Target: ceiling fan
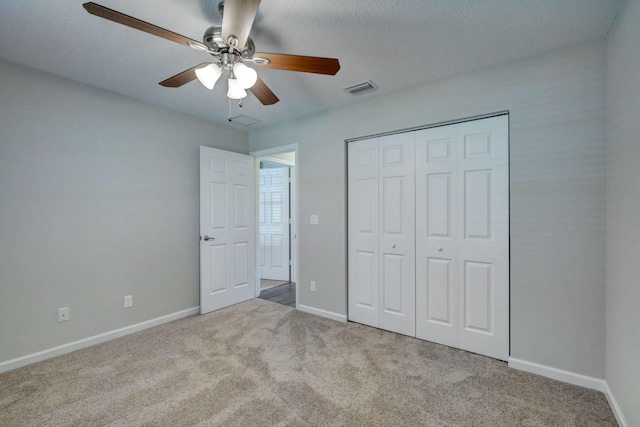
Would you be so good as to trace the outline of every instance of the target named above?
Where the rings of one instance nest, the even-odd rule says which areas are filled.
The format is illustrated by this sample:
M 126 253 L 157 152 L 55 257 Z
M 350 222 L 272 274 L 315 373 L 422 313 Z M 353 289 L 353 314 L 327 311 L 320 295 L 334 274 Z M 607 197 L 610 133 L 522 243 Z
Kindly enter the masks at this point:
M 84 3 L 83 7 L 91 14 L 204 52 L 213 56 L 213 62 L 204 62 L 177 74 L 159 83 L 165 87 L 179 87 L 197 78 L 207 89 L 213 89 L 215 83 L 225 71 L 229 74 L 227 98 L 241 100 L 247 96 L 246 90 L 250 91 L 263 105 L 272 105 L 280 100 L 259 77 L 254 69 L 246 66 L 245 63 L 254 63 L 257 67 L 331 75 L 335 75 L 340 68 L 339 59 L 272 53 L 256 53 L 254 43 L 249 35 L 261 0 L 228 0 L 219 2 L 218 9 L 223 18 L 221 25 L 214 25 L 206 30 L 202 42 L 197 41 L 92 2 Z

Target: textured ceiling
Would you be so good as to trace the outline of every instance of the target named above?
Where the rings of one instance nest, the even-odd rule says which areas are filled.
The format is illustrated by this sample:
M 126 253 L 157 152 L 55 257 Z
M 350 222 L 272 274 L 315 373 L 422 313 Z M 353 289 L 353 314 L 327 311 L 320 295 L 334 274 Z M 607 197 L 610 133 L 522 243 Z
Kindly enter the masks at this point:
M 282 100 L 274 106 L 263 106 L 249 94 L 242 111 L 234 104 L 233 115 L 244 114 L 260 120 L 253 128 L 309 114 L 438 79 L 603 36 L 611 27 L 619 6 L 619 0 L 314 0 L 263 0 L 251 34 L 258 51 L 340 58 L 341 69 L 335 77 L 258 68 L 259 75 Z M 211 58 L 206 54 L 88 14 L 79 0 L 1 0 L 0 5 L 0 57 L 8 60 L 222 123 L 227 123 L 226 82 L 219 82 L 213 91 L 208 91 L 196 81 L 176 89 L 163 88 L 157 82 Z M 205 29 L 220 18 L 217 12 L 217 0 L 95 0 L 99 4 L 200 41 Z M 370 79 L 380 87 L 379 91 L 357 97 L 346 94 L 342 88 Z

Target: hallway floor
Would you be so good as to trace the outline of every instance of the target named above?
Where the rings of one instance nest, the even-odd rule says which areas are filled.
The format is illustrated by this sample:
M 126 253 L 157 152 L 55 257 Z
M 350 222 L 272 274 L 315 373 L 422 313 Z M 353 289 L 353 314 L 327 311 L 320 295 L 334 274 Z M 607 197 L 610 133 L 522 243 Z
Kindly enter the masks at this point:
M 285 305 L 291 307 L 295 308 L 296 304 L 296 286 L 294 282 L 289 282 L 284 284 L 267 289 L 261 291 L 259 298 L 265 300 Z

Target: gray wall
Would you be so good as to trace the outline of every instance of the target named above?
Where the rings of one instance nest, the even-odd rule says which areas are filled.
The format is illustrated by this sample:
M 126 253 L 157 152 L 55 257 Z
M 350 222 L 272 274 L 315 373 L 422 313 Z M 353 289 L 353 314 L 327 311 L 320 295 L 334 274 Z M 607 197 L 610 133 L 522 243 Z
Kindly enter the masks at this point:
M 608 38 L 607 115 L 608 140 L 607 225 L 607 276 L 606 299 L 607 327 L 606 380 L 623 411 L 629 426 L 640 426 L 640 302 L 640 264 L 637 259 L 640 252 L 640 27 L 640 0 L 631 0 L 617 19 L 616 23 Z
M 247 153 L 248 133 L 223 128 L 200 119 L 0 60 L 0 248 L 0 362 L 197 306 L 199 302 L 198 235 L 198 145 L 207 145 Z M 70 321 L 57 324 L 57 307 L 70 306 Z M 133 308 L 123 309 L 123 295 L 133 294 Z
M 377 97 L 307 118 L 252 131 L 250 135 L 250 151 L 295 143 L 299 144 L 299 198 L 300 304 L 340 314 L 346 314 L 346 168 L 345 139 L 504 110 L 510 110 L 511 187 L 511 356 L 520 359 L 604 379 L 605 331 L 604 247 L 605 229 L 605 102 L 606 42 L 599 40 L 508 64 L 489 68 L 389 95 Z M 309 226 L 309 214 L 319 214 L 319 226 Z M 317 281 L 317 292 L 309 292 L 310 280 Z

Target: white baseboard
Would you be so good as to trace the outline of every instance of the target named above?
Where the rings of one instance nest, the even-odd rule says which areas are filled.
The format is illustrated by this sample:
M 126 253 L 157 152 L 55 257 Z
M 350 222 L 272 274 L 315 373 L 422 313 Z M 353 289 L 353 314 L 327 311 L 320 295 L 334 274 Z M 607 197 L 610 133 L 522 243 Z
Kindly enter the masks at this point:
M 627 427 L 627 423 L 622 411 L 615 398 L 608 384 L 605 380 L 571 372 L 510 357 L 508 361 L 508 367 L 543 376 L 571 384 L 600 391 L 604 393 L 620 427 Z
M 550 378 L 568 383 L 604 392 L 606 388 L 606 382 L 602 379 L 596 378 L 539 364 L 510 357 L 508 361 L 508 367 L 532 373 Z
M 301 304 L 297 304 L 297 310 L 307 313 L 323 317 L 342 322 L 347 322 L 347 316 L 332 312 L 312 307 Z
M 6 361 L 0 363 L 0 373 L 6 372 L 14 369 L 84 348 L 153 327 L 199 313 L 199 306 L 132 325 L 90 337 L 59 346 L 49 349 L 28 355 Z
M 605 394 L 612 410 L 620 427 L 627 427 L 627 423 L 622 411 L 609 386 L 608 383 L 605 383 Z

